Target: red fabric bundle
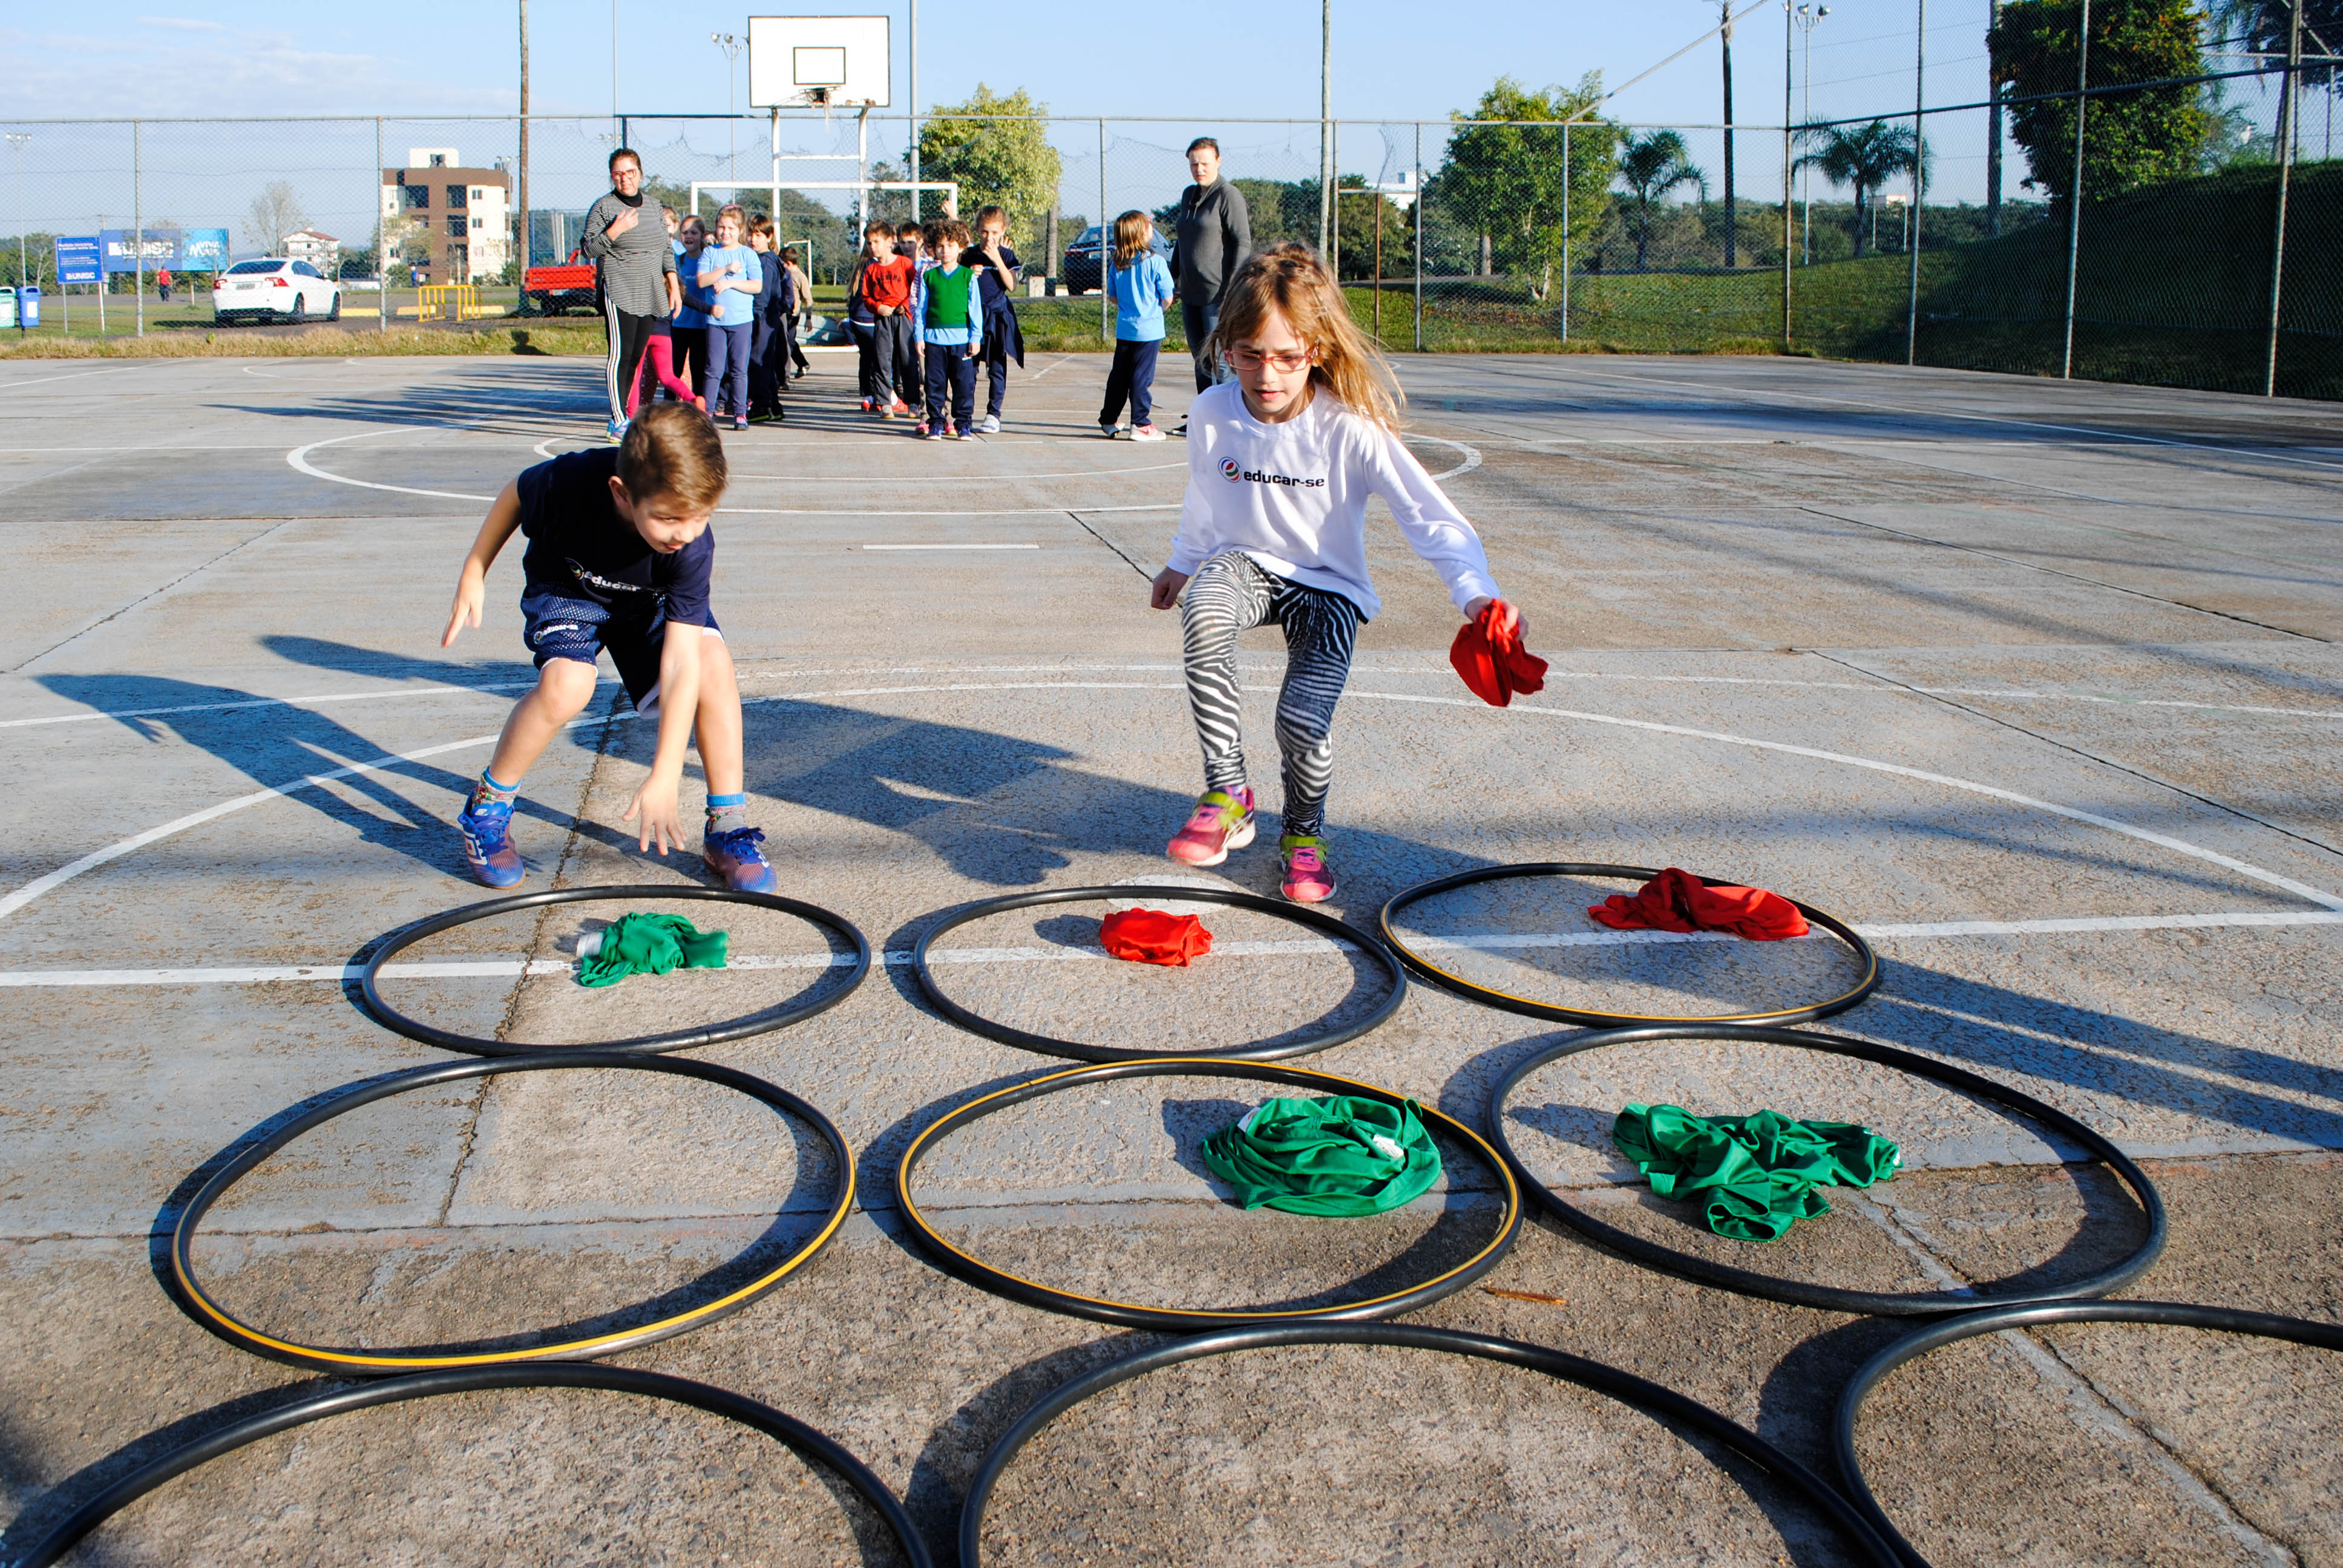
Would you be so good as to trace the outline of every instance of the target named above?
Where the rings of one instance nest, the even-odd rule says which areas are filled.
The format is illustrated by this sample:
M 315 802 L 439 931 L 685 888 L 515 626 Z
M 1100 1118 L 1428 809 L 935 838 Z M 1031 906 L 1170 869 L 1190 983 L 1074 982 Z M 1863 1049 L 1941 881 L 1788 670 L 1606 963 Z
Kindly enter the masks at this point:
M 1632 896 L 1614 895 L 1587 911 L 1595 920 L 1617 930 L 1656 930 L 1683 933 L 1699 930 L 1725 930 L 1753 940 L 1775 940 L 1807 935 L 1809 925 L 1791 901 L 1763 889 L 1727 886 L 1707 887 L 1689 872 L 1669 867 Z
M 1123 960 L 1179 967 L 1188 967 L 1192 960 L 1210 952 L 1212 936 L 1195 915 L 1174 915 L 1162 911 L 1133 909 L 1107 914 L 1101 921 L 1101 943 L 1111 956 Z
M 1522 644 L 1518 612 L 1503 600 L 1494 600 L 1473 620 L 1460 629 L 1451 648 L 1451 662 L 1470 689 L 1493 706 L 1507 707 L 1513 695 L 1541 691 L 1548 667 L 1547 662 L 1527 653 Z

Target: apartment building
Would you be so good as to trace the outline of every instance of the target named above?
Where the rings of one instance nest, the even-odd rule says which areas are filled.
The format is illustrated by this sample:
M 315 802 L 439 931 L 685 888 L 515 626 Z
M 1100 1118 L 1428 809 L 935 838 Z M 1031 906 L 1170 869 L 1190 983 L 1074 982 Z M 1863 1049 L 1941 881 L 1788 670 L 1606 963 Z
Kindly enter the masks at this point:
M 408 234 L 427 245 L 429 281 L 436 283 L 490 282 L 499 275 L 512 256 L 511 227 L 512 176 L 506 168 L 463 166 L 457 148 L 411 148 L 407 166 L 382 170 L 382 211 L 386 225 L 396 233 L 402 223 L 417 226 Z

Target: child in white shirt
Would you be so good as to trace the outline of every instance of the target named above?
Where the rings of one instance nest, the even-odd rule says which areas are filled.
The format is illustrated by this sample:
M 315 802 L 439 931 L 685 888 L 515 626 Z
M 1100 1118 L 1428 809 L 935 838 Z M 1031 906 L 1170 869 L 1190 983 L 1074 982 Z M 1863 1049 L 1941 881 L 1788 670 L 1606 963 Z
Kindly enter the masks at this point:
M 1182 608 L 1186 680 L 1204 758 L 1206 790 L 1166 853 L 1187 865 L 1215 866 L 1254 838 L 1253 802 L 1242 753 L 1235 640 L 1241 631 L 1272 621 L 1283 628 L 1290 659 L 1275 712 L 1282 779 L 1282 891 L 1298 903 L 1331 900 L 1337 885 L 1321 830 L 1332 769 L 1331 722 L 1350 667 L 1357 626 L 1381 608 L 1365 565 L 1364 508 L 1370 494 L 1384 498 L 1411 548 L 1439 571 L 1466 621 L 1500 596 L 1476 533 L 1396 436 L 1398 390 L 1384 362 L 1351 320 L 1336 283 L 1311 247 L 1286 242 L 1251 256 L 1227 288 L 1213 340 L 1235 378 L 1198 395 L 1189 413 L 1190 480 L 1168 565 L 1151 585 L 1152 608 Z

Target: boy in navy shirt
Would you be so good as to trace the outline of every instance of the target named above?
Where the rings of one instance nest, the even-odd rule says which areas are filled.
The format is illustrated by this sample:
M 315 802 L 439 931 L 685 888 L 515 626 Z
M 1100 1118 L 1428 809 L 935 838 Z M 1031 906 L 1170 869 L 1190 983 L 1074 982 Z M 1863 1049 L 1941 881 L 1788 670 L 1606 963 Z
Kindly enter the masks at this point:
M 524 636 L 540 673 L 537 686 L 517 704 L 458 824 L 472 872 L 490 888 L 512 888 L 524 878 L 523 860 L 509 840 L 510 815 L 523 776 L 554 738 L 593 698 L 598 653 L 608 651 L 640 717 L 659 726 L 652 770 L 620 819 L 639 824 L 640 849 L 685 844 L 677 799 L 686 751 L 696 732 L 707 786 L 704 860 L 734 890 L 771 892 L 775 875 L 758 847 L 764 835 L 747 822 L 740 705 L 732 663 L 709 604 L 715 540 L 708 524 L 728 480 L 722 445 L 707 416 L 679 403 L 644 407 L 618 447 L 570 453 L 526 470 L 496 498 L 463 567 L 442 646 L 452 646 L 463 626 L 480 626 L 487 571 L 516 530 L 525 535 Z

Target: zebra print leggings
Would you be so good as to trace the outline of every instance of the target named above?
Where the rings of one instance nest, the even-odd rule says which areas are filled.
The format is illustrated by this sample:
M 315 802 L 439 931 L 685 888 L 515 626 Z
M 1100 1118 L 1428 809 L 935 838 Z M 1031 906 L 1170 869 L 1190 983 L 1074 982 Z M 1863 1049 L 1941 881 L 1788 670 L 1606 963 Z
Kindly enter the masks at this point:
M 1331 729 L 1334 709 L 1346 683 L 1360 616 L 1356 605 L 1340 594 L 1315 589 L 1270 574 L 1240 551 L 1212 557 L 1187 584 L 1182 602 L 1185 678 L 1203 754 L 1206 789 L 1234 792 L 1247 784 L 1235 658 L 1239 633 L 1271 622 L 1282 628 L 1290 658 L 1276 709 L 1276 735 L 1282 757 L 1283 833 L 1312 836 L 1321 832 L 1332 768 Z

